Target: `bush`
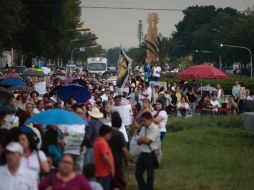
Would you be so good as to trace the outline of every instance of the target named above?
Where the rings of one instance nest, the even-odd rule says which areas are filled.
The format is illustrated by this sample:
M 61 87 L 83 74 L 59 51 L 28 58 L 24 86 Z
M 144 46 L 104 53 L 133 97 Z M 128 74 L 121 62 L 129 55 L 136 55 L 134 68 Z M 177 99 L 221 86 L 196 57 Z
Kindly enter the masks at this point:
M 252 95 L 253 93 L 254 95 L 254 79 L 250 79 L 249 77 L 245 76 L 232 75 L 225 79 L 198 79 L 196 80 L 199 85 L 201 86 L 201 82 L 203 86 L 208 85 L 210 85 L 216 87 L 217 84 L 220 84 L 221 88 L 224 90 L 225 94 L 231 94 L 232 86 L 235 80 L 238 80 L 239 82 L 243 82 L 246 86 L 247 89 L 250 89 Z M 166 81 L 170 83 L 171 83 L 175 80 L 179 82 L 181 79 L 176 78 L 175 75 L 176 74 L 168 73 L 170 74 L 165 74 L 161 76 L 161 81 Z
M 209 115 L 205 116 L 196 116 L 188 118 L 175 118 L 169 119 L 169 125 L 166 127 L 171 131 L 183 131 L 181 130 L 197 127 L 211 127 L 230 128 L 242 128 L 243 124 L 243 123 L 240 117 L 238 116 L 224 116 L 212 115 Z

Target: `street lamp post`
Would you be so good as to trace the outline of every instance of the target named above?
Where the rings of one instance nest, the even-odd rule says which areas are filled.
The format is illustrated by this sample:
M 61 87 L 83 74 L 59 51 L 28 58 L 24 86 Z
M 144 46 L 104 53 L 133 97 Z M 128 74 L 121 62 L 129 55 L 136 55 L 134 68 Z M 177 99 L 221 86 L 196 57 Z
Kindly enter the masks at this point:
M 96 37 L 88 37 L 90 38 L 79 39 L 75 39 L 71 40 L 71 42 L 75 42 L 84 41 L 91 41 L 99 39 Z
M 98 39 L 97 37 L 91 37 L 89 38 L 81 39 L 77 39 L 71 40 L 71 42 L 86 41 L 92 41 Z M 74 48 L 71 52 L 71 64 L 73 64 L 73 53 L 77 50 L 79 50 L 81 52 L 85 52 L 85 48 L 87 47 L 82 47 L 78 48 Z
M 68 29 L 64 30 L 67 32 L 71 32 L 76 31 L 77 32 L 90 31 L 90 28 L 74 28 L 72 29 Z
M 228 47 L 237 48 L 244 49 L 248 51 L 250 55 L 250 63 L 251 69 L 250 74 L 251 72 L 250 77 L 251 79 L 253 76 L 252 70 L 253 70 L 252 55 L 252 53 L 250 49 L 246 47 L 242 46 L 231 45 L 227 44 L 220 44 L 221 47 L 225 47 L 223 46 Z
M 81 52 L 85 52 L 85 47 L 82 47 L 78 48 L 74 48 L 71 53 L 71 64 L 73 64 L 73 53 L 78 50 Z

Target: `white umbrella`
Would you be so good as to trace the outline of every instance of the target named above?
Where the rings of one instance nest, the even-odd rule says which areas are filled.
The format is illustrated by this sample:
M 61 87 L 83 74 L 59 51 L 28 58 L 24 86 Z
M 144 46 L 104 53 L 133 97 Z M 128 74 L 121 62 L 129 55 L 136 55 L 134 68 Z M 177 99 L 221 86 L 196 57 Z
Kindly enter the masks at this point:
M 198 91 L 205 91 L 212 92 L 216 92 L 219 91 L 215 88 L 210 86 L 203 86 L 199 88 L 198 87 Z
M 47 67 L 41 67 L 43 73 L 47 75 L 50 73 L 51 73 L 51 69 Z

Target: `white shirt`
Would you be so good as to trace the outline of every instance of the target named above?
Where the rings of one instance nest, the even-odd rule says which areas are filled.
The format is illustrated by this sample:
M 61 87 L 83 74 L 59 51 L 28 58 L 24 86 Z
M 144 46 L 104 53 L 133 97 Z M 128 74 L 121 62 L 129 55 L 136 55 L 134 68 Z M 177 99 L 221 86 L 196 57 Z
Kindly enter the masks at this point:
M 104 93 L 101 97 L 103 103 L 103 101 L 108 101 L 108 96 L 105 94 Z
M 142 127 L 140 133 L 139 133 L 137 138 L 144 138 L 144 137 L 151 140 L 153 142 L 149 144 L 152 150 L 156 150 L 161 147 L 160 146 L 161 142 L 160 141 L 160 131 L 158 127 L 155 123 L 152 123 L 148 128 L 146 127 Z M 141 152 L 151 152 L 151 151 L 148 145 L 146 144 L 141 144 L 139 147 Z
M 248 97 L 247 95 L 246 100 L 253 100 L 253 97 L 249 96 Z
M 111 113 L 113 113 L 115 111 L 119 113 L 121 118 L 124 125 L 127 126 L 132 124 L 132 109 L 131 104 L 127 104 L 127 105 L 122 106 L 124 105 L 117 106 L 113 105 L 111 108 Z
M 38 188 L 37 182 L 35 177 L 31 172 L 31 171 L 21 166 L 19 168 L 16 174 L 14 175 L 11 174 L 7 166 L 3 166 L 1 167 L 0 168 L 0 190 L 37 190 Z
M 30 170 L 33 176 L 35 176 L 37 180 L 39 180 L 40 164 L 40 162 L 41 161 L 41 162 L 43 162 L 47 160 L 45 153 L 42 151 L 38 151 L 38 155 L 37 157 L 37 155 L 36 151 L 33 151 L 31 155 L 28 157 L 26 157 L 22 156 L 20 161 L 20 165 Z M 40 159 L 41 160 L 39 161 L 39 160 L 40 157 Z M 39 157 L 38 159 L 38 156 L 39 156 Z
M 158 124 L 159 129 L 160 127 L 160 132 L 167 132 L 166 127 L 167 122 L 168 118 L 168 116 L 165 110 L 163 110 L 157 115 L 163 117 L 163 118 Z M 152 116 L 155 116 L 156 115 L 158 111 L 153 111 L 152 114 Z
M 187 110 L 191 109 L 190 108 L 189 104 L 187 102 L 183 103 L 179 102 L 178 104 L 177 102 L 177 108 L 185 108 Z
M 152 88 L 150 86 L 146 89 L 145 94 L 149 96 L 147 97 L 150 101 L 151 103 L 152 93 Z
M 125 127 L 122 122 L 122 125 L 119 129 L 119 130 L 123 135 L 125 139 L 126 142 L 130 141 L 128 139 L 128 137 L 127 132 Z
M 40 113 L 46 110 L 43 109 L 42 111 L 41 111 L 36 108 L 34 108 L 33 113 L 36 114 Z
M 219 102 L 216 100 L 215 101 L 211 100 L 210 99 L 210 104 L 213 106 L 212 111 L 217 112 L 218 112 L 218 109 L 220 106 Z
M 156 77 L 160 77 L 161 69 L 161 67 L 159 66 L 157 66 L 153 68 L 153 76 Z

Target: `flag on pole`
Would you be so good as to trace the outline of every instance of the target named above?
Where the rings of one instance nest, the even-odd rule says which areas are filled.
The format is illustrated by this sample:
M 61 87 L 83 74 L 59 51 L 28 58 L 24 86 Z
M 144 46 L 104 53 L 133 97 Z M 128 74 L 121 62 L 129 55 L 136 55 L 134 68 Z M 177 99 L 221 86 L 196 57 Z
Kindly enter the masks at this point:
M 133 60 L 127 56 L 123 49 L 122 49 L 120 53 L 120 55 L 118 63 L 118 67 L 117 82 L 117 87 L 121 92 L 122 90 L 125 86 L 125 85 L 128 80 L 129 75 L 129 71 L 131 67 L 132 63 Z

